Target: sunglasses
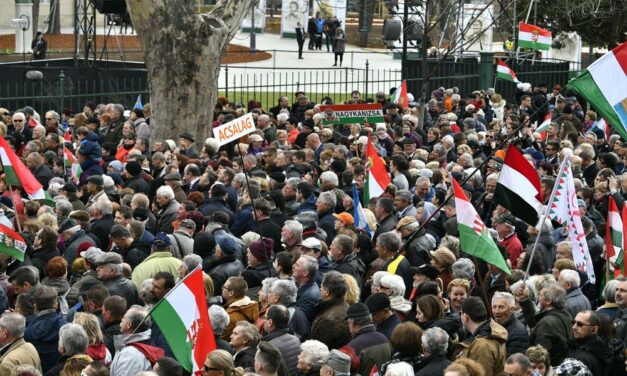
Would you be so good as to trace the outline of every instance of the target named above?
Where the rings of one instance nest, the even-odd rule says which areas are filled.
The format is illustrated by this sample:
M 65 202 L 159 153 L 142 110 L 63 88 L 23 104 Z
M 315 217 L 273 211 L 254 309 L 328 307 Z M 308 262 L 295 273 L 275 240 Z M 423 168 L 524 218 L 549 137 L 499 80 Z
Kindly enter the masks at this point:
M 586 323 L 579 321 L 573 320 L 573 324 L 580 328 L 586 326 L 591 326 L 591 324 Z
M 24 121 L 22 120 L 13 120 L 14 124 L 16 122 L 20 123 Z
M 219 369 L 207 366 L 208 365 L 204 365 L 203 367 L 203 371 L 205 372 L 214 371 L 220 371 Z

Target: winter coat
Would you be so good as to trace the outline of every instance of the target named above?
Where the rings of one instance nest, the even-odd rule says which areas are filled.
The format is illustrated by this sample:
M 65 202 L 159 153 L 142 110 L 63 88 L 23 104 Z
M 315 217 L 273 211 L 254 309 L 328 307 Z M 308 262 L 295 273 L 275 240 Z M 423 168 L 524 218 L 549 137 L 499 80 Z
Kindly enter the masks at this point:
M 338 349 L 349 342 L 351 336 L 345 319 L 349 304 L 343 300 L 333 299 L 319 302 L 316 306 L 316 314 L 311 325 L 310 338 L 317 340 L 327 345 L 328 349 Z
M 163 232 L 167 234 L 171 234 L 174 230 L 172 223 L 176 220 L 179 204 L 176 200 L 171 200 L 165 207 L 160 210 L 156 217 L 155 231 L 153 232 L 156 234 L 160 232 Z
M 535 309 L 533 303 L 529 300 L 521 300 L 520 304 L 523 310 L 528 326 L 532 328 L 530 338 L 530 344 L 541 345 L 546 348 L 550 355 L 551 365 L 556 366 L 562 363 L 569 354 L 569 344 L 573 341 L 574 337 L 572 329 L 572 318 L 566 310 L 553 308 L 546 309 L 534 316 Z
M 429 264 L 431 260 L 430 251 L 435 249 L 436 245 L 435 238 L 424 230 L 420 230 L 415 232 L 406 239 L 405 240 L 404 254 L 411 266 L 418 267 L 425 264 Z
M 347 345 L 352 348 L 360 359 L 359 368 L 359 375 L 365 375 L 369 374 L 375 364 L 379 370 L 384 362 L 389 361 L 392 355 L 392 347 L 386 336 L 375 329 L 374 325 L 366 325 L 358 330 L 354 335 L 353 339 Z
M 282 357 L 285 362 L 290 375 L 298 375 L 297 362 L 298 364 L 298 357 L 301 351 L 300 340 L 294 335 L 290 333 L 288 328 L 283 329 L 277 329 L 264 336 L 262 340 L 269 342 L 278 348 L 282 355 Z
M 515 353 L 524 353 L 529 346 L 529 335 L 526 326 L 523 324 L 512 314 L 508 320 L 503 324 L 507 331 L 507 341 L 506 345 L 507 351 L 507 355 L 509 356 Z
M 363 278 L 367 269 L 361 260 L 354 252 L 350 254 L 345 256 L 340 260 L 334 261 L 332 265 L 332 270 L 337 271 L 343 274 L 348 274 L 354 277 L 360 289 L 363 289 Z
M 60 356 L 58 350 L 59 331 L 61 327 L 67 323 L 62 314 L 53 310 L 46 310 L 37 314 L 36 318 L 25 327 L 24 340 L 33 344 L 39 354 L 43 373 L 46 372 L 56 365 Z
M 315 309 L 316 305 L 320 299 L 320 290 L 313 277 L 310 281 L 298 287 L 297 296 L 296 306 L 302 310 L 306 317 L 310 323 L 314 319 Z
M 65 367 L 70 364 L 74 364 L 74 361 L 79 360 L 86 362 L 88 364 L 96 360 L 86 354 L 78 354 L 70 357 L 65 356 L 61 356 L 58 363 L 54 367 L 44 374 L 44 376 L 60 376 Z
M 249 267 L 240 274 L 246 281 L 249 289 L 262 286 L 262 282 L 265 278 L 272 277 L 276 276 L 276 271 L 273 266 L 272 261 L 267 261 L 269 262 L 264 262 L 260 265 L 256 267 Z
M 149 356 L 147 356 L 137 348 L 130 344 L 137 343 L 146 345 L 151 335 L 150 329 L 145 331 L 128 335 L 122 335 L 124 347 L 117 350 L 110 368 L 110 374 L 117 376 L 134 376 L 143 371 L 151 370 L 152 364 L 149 358 L 156 359 L 163 357 L 163 350 L 151 346 L 147 346 L 150 351 Z
M 69 265 L 72 265 L 73 261 L 77 258 L 77 254 L 78 246 L 82 243 L 86 242 L 94 246 L 97 246 L 94 240 L 86 234 L 84 230 L 80 230 L 70 238 L 66 243 L 65 249 L 63 253 L 63 257 L 67 260 Z
M 5 350 L 4 348 L 0 357 L 0 375 L 4 376 L 8 376 L 17 365 L 31 365 L 41 371 L 41 364 L 39 355 L 36 348 L 32 344 L 25 341 L 23 337 L 11 343 Z
M 130 245 L 128 249 L 122 251 L 120 248 L 116 247 L 110 251 L 115 252 L 122 256 L 124 262 L 130 265 L 133 270 L 142 262 L 147 258 L 149 253 L 144 252 L 144 250 L 137 247 L 139 241 L 134 240 Z
M 101 218 L 94 221 L 90 226 L 90 232 L 97 237 L 98 241 L 98 247 L 105 251 L 108 249 L 109 243 L 109 234 L 111 229 L 115 223 L 112 214 L 104 214 Z
M 273 239 L 274 243 L 273 250 L 274 254 L 283 251 L 281 243 L 281 228 L 278 224 L 268 217 L 269 218 L 260 219 L 258 222 L 258 226 L 256 225 L 253 231 L 257 233 L 260 231 L 260 236 Z
M 413 274 L 409 261 L 402 255 L 397 253 L 394 257 L 386 261 L 382 269 L 389 273 L 397 275 L 403 278 L 405 286 L 413 286 Z M 411 289 L 406 289 L 405 294 L 405 298 L 408 298 L 411 292 Z
M 443 355 L 438 355 L 436 356 L 429 356 L 425 358 L 420 364 L 420 368 L 414 370 L 416 371 L 415 376 L 440 376 L 444 374 L 444 370 L 452 363 Z
M 199 211 L 205 216 L 209 216 L 213 213 L 217 211 L 223 211 L 228 215 L 229 219 L 229 223 L 232 223 L 234 219 L 234 215 L 232 210 L 228 207 L 223 199 L 217 198 L 209 198 L 204 204 L 197 209 Z
M 121 321 L 116 321 L 111 323 L 105 324 L 103 332 L 103 340 L 108 350 L 113 357 L 116 351 L 114 343 L 114 337 L 120 334 L 120 325 Z
M 605 341 L 596 334 L 591 334 L 585 338 L 575 339 L 572 345 L 570 357 L 582 361 L 588 368 L 594 376 L 604 376 L 608 375 L 608 370 L 613 361 L 613 355 Z
M 66 300 L 69 306 L 72 307 L 78 302 L 78 299 L 80 288 L 86 280 L 98 280 L 96 271 L 92 270 L 88 270 L 82 275 L 78 281 L 73 284 L 70 290 L 66 296 Z
M 378 226 L 373 236 L 372 243 L 372 244 L 376 244 L 376 240 L 380 234 L 391 231 L 395 230 L 397 223 L 397 218 L 392 214 L 391 213 L 388 217 L 384 218 Z
M 616 329 L 616 337 L 622 340 L 625 345 L 627 342 L 627 308 L 623 308 L 619 310 L 619 311 L 616 317 L 613 322 Z
M 391 316 L 376 326 L 377 331 L 383 334 L 390 340 L 392 335 L 393 330 L 402 322 L 397 314 L 393 313 Z
M 175 230 L 172 234 L 168 235 L 171 241 L 170 252 L 174 258 L 181 259 L 185 256 L 193 253 L 194 239 L 187 233 L 183 231 L 179 230 Z
M 300 205 L 298 208 L 297 213 L 299 214 L 306 211 L 311 211 L 315 212 L 316 210 L 316 196 L 312 193 L 304 202 L 300 203 Z
M 133 270 L 131 279 L 139 291 L 144 280 L 154 277 L 153 276 L 159 272 L 169 272 L 173 275 L 178 275 L 178 269 L 182 262 L 178 259 L 173 257 L 171 253 L 167 251 L 162 251 L 158 252 L 154 252 L 150 255 L 140 264 Z
M 235 327 L 238 321 L 247 321 L 254 324 L 259 316 L 259 306 L 258 302 L 252 300 L 248 297 L 244 297 L 230 304 L 226 309 L 230 319 L 229 323 L 222 333 L 221 338 L 227 341 L 229 341 L 233 330 Z
M 46 275 L 45 271 L 45 267 L 48 261 L 54 257 L 60 256 L 60 252 L 55 248 L 40 248 L 31 253 L 30 256 L 32 265 L 36 267 L 39 271 L 40 276 L 44 276 Z
M 335 34 L 333 41 L 333 52 L 338 54 L 346 52 L 345 51 L 345 45 L 346 35 L 343 31 L 339 31 L 341 32 Z
M 252 347 L 247 347 L 235 353 L 234 358 L 234 367 L 242 367 L 246 371 L 250 371 L 250 372 L 254 371 L 254 360 L 257 350 L 257 346 Z
M 235 258 L 235 256 L 229 255 L 215 261 L 211 268 L 206 272 L 212 279 L 214 286 L 214 291 L 221 291 L 223 285 L 229 277 L 241 275 L 240 274 L 244 271 L 245 267 L 243 263 Z
M 247 232 L 254 231 L 255 227 L 255 223 L 253 215 L 253 207 L 251 203 L 242 207 L 239 213 L 235 218 L 232 224 L 229 228 L 234 236 L 240 237 Z
M 565 309 L 570 315 L 573 319 L 579 312 L 586 310 L 591 310 L 591 305 L 588 299 L 582 292 L 580 288 L 577 287 L 572 289 L 567 293 L 565 305 Z
M 502 375 L 507 354 L 506 348 L 507 334 L 507 330 L 495 321 L 491 319 L 479 325 L 471 337 L 460 344 L 462 350 L 461 355 L 477 361 L 479 363 L 484 366 L 486 376 L 495 376 Z
M 309 322 L 302 310 L 295 305 L 290 305 L 292 306 L 287 307 L 290 315 L 290 319 L 288 325 L 288 327 L 293 334 L 302 342 L 308 339 L 309 335 Z
M 326 245 L 330 245 L 336 235 L 335 224 L 335 218 L 332 211 L 327 211 L 322 213 L 319 213 L 318 217 L 319 217 L 318 227 L 325 231 L 326 235 Z
M 140 302 L 137 289 L 133 283 L 133 282 L 127 279 L 123 275 L 119 275 L 111 279 L 104 281 L 104 285 L 108 290 L 111 296 L 116 295 L 120 296 L 126 299 L 127 307 L 129 307 Z
M 125 188 L 128 188 L 133 189 L 134 193 L 142 193 L 148 195 L 150 192 L 150 185 L 140 174 L 133 177 L 126 182 Z

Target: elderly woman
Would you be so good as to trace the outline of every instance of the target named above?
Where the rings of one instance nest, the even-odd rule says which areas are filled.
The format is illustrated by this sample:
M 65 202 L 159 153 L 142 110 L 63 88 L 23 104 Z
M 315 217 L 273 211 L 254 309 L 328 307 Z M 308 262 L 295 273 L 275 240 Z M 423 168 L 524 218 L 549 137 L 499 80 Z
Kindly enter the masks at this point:
M 224 308 L 216 304 L 212 304 L 208 310 L 210 320 L 213 331 L 217 349 L 221 349 L 227 351 L 231 354 L 233 353 L 233 349 L 228 342 L 221 338 L 221 336 L 225 329 L 228 325 L 230 321 L 230 317 Z
M 224 376 L 241 376 L 244 374 L 244 370 L 235 363 L 232 355 L 225 350 L 217 349 L 208 354 L 203 367 L 203 375 L 215 375 L 220 373 Z
M 230 337 L 230 344 L 234 351 L 233 361 L 236 367 L 241 367 L 247 371 L 254 371 L 254 360 L 257 349 L 257 346 L 261 338 L 261 336 L 256 326 L 246 321 L 238 321 Z
M 301 352 L 298 357 L 297 368 L 301 376 L 315 376 L 319 375 L 320 367 L 320 361 L 325 361 L 329 353 L 329 350 L 327 346 L 321 342 L 316 340 L 307 340 L 301 344 Z
M 272 283 L 269 289 L 267 299 L 270 305 L 274 305 L 279 304 L 285 306 L 290 312 L 290 319 L 288 324 L 289 328 L 301 341 L 307 338 L 309 333 L 309 323 L 304 313 L 296 304 L 298 292 L 298 288 L 294 280 L 275 279 Z
M 89 344 L 89 338 L 83 327 L 78 324 L 69 323 L 62 326 L 59 331 L 58 350 L 61 356 L 59 363 L 47 372 L 46 375 L 71 375 L 80 376 L 82 370 L 90 364 L 93 360 L 86 352 Z
M 106 347 L 103 341 L 103 334 L 100 325 L 100 320 L 94 315 L 89 313 L 79 312 L 74 317 L 73 323 L 80 325 L 85 331 L 89 339 L 89 344 L 85 354 L 89 355 L 94 360 L 99 361 L 107 365 L 110 364 L 112 360 L 112 356 Z
M 403 318 L 411 309 L 412 303 L 405 299 L 404 296 L 406 288 L 404 281 L 402 277 L 394 274 L 387 273 L 381 277 L 379 291 L 384 293 L 389 296 L 392 309 L 398 313 Z
M 530 347 L 524 352 L 531 362 L 532 366 L 531 370 L 541 376 L 552 376 L 553 374 L 550 361 L 550 356 L 547 350 L 539 345 Z
M 271 286 L 274 281 L 279 279 L 275 277 L 270 277 L 266 278 L 262 281 L 262 285 L 259 291 L 258 301 L 260 306 L 259 315 L 255 323 L 258 330 L 261 335 L 265 334 L 264 332 L 265 314 L 268 309 L 271 305 L 268 300 L 269 291 Z

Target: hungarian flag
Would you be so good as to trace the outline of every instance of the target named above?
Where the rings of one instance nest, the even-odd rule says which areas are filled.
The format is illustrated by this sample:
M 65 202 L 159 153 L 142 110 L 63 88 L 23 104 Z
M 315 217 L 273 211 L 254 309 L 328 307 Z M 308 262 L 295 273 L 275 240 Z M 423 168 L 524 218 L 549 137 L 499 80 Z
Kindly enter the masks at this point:
M 181 281 L 162 299 L 155 305 L 150 314 L 163 333 L 176 358 L 183 367 L 194 375 L 201 373 L 207 354 L 216 348 L 213 330 L 209 319 L 204 287 L 202 269 L 198 266 Z
M 544 201 L 540 178 L 534 167 L 525 159 L 520 151 L 515 146 L 510 145 L 505 158 L 504 163 L 499 176 L 494 196 L 494 201 L 508 209 L 513 215 L 534 226 L 538 223 L 543 210 L 543 203 Z
M 627 41 L 607 53 L 595 62 L 569 83 L 568 87 L 575 90 L 588 101 L 601 117 L 619 132 L 623 139 L 627 139 Z
M 506 262 L 494 241 L 489 234 L 485 225 L 469 200 L 456 180 L 452 177 L 454 196 L 455 194 L 455 204 L 461 248 L 464 252 L 479 258 L 495 266 L 508 274 L 511 274 Z
M 7 186 L 8 185 L 20 187 L 26 192 L 30 199 L 35 200 L 45 199 L 45 195 L 44 190 L 41 184 L 19 158 L 7 143 L 4 138 L 0 138 L 0 159 L 5 174 Z
M 498 61 L 496 74 L 497 78 L 500 78 L 511 82 L 518 83 L 519 81 L 516 76 L 514 71 L 510 68 L 507 65 L 503 60 L 499 59 Z
M 552 43 L 552 36 L 551 32 L 547 30 L 534 25 L 523 23 L 519 23 L 519 29 L 518 46 L 521 48 L 525 48 L 537 50 L 550 50 Z
M 23 261 L 27 246 L 23 238 L 16 232 L 12 229 L 4 225 L 0 224 L 0 252 L 8 255 L 20 261 Z
M 67 147 L 64 147 L 64 167 L 66 168 L 70 168 L 71 174 L 71 176 L 75 178 L 79 178 L 82 173 L 82 169 L 76 158 Z
M 535 131 L 540 133 L 544 133 L 552 123 L 552 114 L 550 113 L 548 113 L 545 117 L 540 125 L 538 125 Z
M 585 235 L 577 202 L 577 198 L 571 166 L 569 161 L 565 160 L 562 167 L 558 173 L 554 188 L 553 201 L 548 203 L 548 218 L 563 225 L 567 229 L 569 240 L 572 245 L 573 259 L 578 270 L 586 272 L 591 283 L 595 284 L 595 275 Z
M 386 170 L 385 164 L 382 159 L 376 151 L 373 146 L 369 135 L 368 140 L 366 154 L 367 165 L 369 165 L 367 176 L 364 189 L 364 205 L 367 205 L 371 197 L 379 197 L 384 193 L 387 186 L 391 184 L 391 179 Z
M 401 84 L 396 89 L 391 99 L 392 103 L 401 105 L 401 106 L 403 110 L 409 107 L 409 104 L 407 88 L 407 84 L 405 80 L 403 80 Z
M 624 275 L 624 250 L 627 243 L 627 210 L 623 210 L 623 214 L 622 217 L 613 197 L 609 195 L 608 206 L 608 215 L 606 225 L 606 256 L 611 265 L 618 265 L 614 269 L 614 277 L 619 277 L 621 274 Z M 620 262 L 616 261 L 620 258 Z

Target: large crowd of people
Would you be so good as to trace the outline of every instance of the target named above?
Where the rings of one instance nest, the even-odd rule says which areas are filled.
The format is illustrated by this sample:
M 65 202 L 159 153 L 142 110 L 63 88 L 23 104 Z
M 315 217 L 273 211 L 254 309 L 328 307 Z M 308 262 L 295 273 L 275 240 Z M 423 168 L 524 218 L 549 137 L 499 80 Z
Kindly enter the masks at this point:
M 597 116 L 582 99 L 556 86 L 520 84 L 515 100 L 508 102 L 491 88 L 461 94 L 457 87 L 433 90 L 422 118 L 415 103 L 404 109 L 382 92 L 365 99 L 356 89 L 343 103 L 381 103 L 384 113 L 384 123 L 327 125 L 318 105 L 301 92 L 266 109 L 253 99 L 244 108 L 219 97 L 212 126 L 219 126 L 249 112 L 255 117 L 256 132 L 219 148 L 215 138 L 197 139 L 193 129 L 180 133 L 178 140 L 162 139 L 153 129 L 150 104 L 129 110 L 122 105 L 87 102 L 82 110 L 57 112 L 43 108 L 0 109 L 0 133 L 50 196 L 45 200 L 29 200 L 24 187 L 7 185 L 6 168 L 0 179 L 0 223 L 18 233 L 28 245 L 23 261 L 0 252 L 0 359 L 0 376 L 67 375 L 86 376 L 187 375 L 161 329 L 150 319 L 150 309 L 190 272 L 202 268 L 209 314 L 217 348 L 209 353 L 197 375 L 323 376 L 374 375 L 403 376 L 620 375 L 625 373 L 624 343 L 627 339 L 627 285 L 621 260 L 608 258 L 605 245 L 609 197 L 623 210 L 627 189 L 625 139 L 597 125 Z M 495 202 L 494 193 L 507 146 L 516 145 L 540 176 L 545 200 L 549 200 L 560 161 L 570 157 L 582 221 L 597 283 L 575 264 L 568 229 L 548 220 L 531 227 Z M 448 199 L 452 178 L 458 180 L 511 269 L 511 274 L 468 254 L 461 248 L 454 200 Z M 371 162 L 365 156 L 370 142 L 384 162 L 391 183 L 378 198 L 365 195 Z M 542 133 L 534 129 L 550 113 L 552 124 Z M 361 204 L 363 218 L 354 216 Z

